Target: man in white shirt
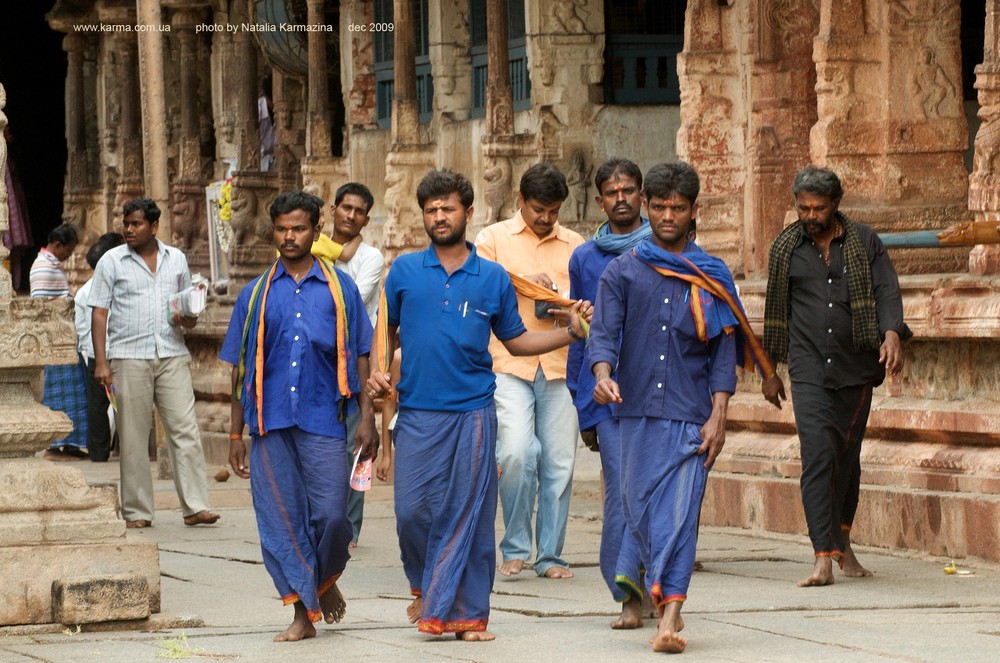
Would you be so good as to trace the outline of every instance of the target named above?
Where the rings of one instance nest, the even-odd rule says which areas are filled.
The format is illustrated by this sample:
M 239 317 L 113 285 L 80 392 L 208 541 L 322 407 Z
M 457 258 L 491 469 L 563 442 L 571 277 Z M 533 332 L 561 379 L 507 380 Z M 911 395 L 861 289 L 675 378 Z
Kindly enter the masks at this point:
M 341 186 L 335 193 L 334 203 L 331 209 L 333 220 L 332 239 L 344 247 L 335 266 L 348 274 L 357 285 L 372 325 L 375 324 L 385 262 L 384 257 L 379 250 L 364 242 L 361 233 L 370 220 L 369 213 L 374 203 L 374 197 L 368 188 L 362 184 L 351 182 Z M 363 519 L 364 492 L 351 490 L 349 499 L 348 514 L 353 526 L 353 539 L 350 547 L 356 547 Z M 353 455 L 355 435 L 360 417 L 359 412 L 348 417 L 347 449 Z
M 96 366 L 91 332 L 92 308 L 87 301 L 94 281 L 91 277 L 77 292 L 75 298 L 75 324 L 78 336 L 78 352 L 87 370 L 85 382 L 88 413 L 87 446 L 88 456 L 92 462 L 105 462 L 109 459 L 111 447 L 111 437 L 110 424 L 107 413 L 109 402 L 103 386 L 95 380 L 94 374 Z M 91 246 L 85 258 L 93 271 L 106 251 L 125 243 L 124 237 L 119 233 L 112 232 L 103 235 Z
M 93 309 L 92 324 L 96 380 L 103 385 L 116 387 L 119 408 L 116 421 L 119 435 L 122 514 L 129 529 L 152 526 L 154 505 L 147 444 L 152 424 L 152 409 L 155 403 L 167 436 L 167 447 L 185 525 L 214 524 L 220 516 L 210 511 L 205 460 L 194 406 L 195 400 L 190 371 L 190 356 L 180 327 L 192 328 L 198 319 L 168 312 L 168 298 L 191 286 L 191 277 L 184 253 L 156 239 L 160 210 L 151 199 L 135 199 L 123 204 L 123 225 L 126 244 L 110 250 L 97 265 L 88 302 Z

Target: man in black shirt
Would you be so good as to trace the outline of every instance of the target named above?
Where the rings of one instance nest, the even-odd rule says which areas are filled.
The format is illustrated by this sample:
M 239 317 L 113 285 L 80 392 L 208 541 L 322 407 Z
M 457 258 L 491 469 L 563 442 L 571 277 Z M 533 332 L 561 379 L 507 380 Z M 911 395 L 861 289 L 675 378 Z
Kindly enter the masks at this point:
M 872 576 L 858 561 L 850 546 L 850 531 L 858 504 L 860 480 L 860 452 L 871 405 L 872 389 L 882 383 L 886 373 L 899 374 L 903 364 L 901 341 L 912 335 L 903 320 L 902 302 L 896 273 L 877 234 L 869 226 L 853 221 L 837 210 L 843 193 L 839 178 L 830 170 L 808 166 L 797 174 L 792 189 L 799 220 L 782 231 L 771 246 L 766 297 L 764 347 L 775 362 L 788 362 L 792 386 L 794 414 L 800 441 L 802 467 L 800 485 L 809 534 L 816 554 L 813 573 L 798 586 L 820 586 L 834 583 L 832 563 L 835 559 L 849 577 Z M 783 382 L 776 376 L 762 383 L 765 398 L 779 408 L 785 396 Z

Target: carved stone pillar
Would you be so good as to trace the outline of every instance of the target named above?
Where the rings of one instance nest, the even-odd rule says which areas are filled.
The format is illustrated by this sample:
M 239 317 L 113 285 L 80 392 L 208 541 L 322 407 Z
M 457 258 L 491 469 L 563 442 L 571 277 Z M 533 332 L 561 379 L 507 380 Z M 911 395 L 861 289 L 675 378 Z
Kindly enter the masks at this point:
M 172 28 L 177 31 L 180 55 L 178 64 L 180 88 L 178 92 L 180 108 L 179 161 L 178 171 L 171 185 L 172 243 L 186 252 L 193 271 L 201 271 L 208 267 L 207 241 L 207 227 L 201 142 L 200 137 L 199 107 L 198 54 L 195 27 L 204 22 L 204 18 L 197 10 L 176 11 L 172 19 Z
M 974 149 L 973 170 L 969 179 L 969 208 L 974 214 L 976 220 L 1000 224 L 1000 42 L 1000 0 L 988 0 L 986 16 L 984 61 L 976 67 L 976 84 L 980 109 L 978 115 L 982 122 L 975 138 Z M 979 275 L 1000 273 L 1000 246 L 976 246 L 970 255 L 969 268 L 971 273 Z
M 142 91 L 141 95 L 142 141 L 144 156 L 144 181 L 146 196 L 156 201 L 162 210 L 158 231 L 166 237 L 172 237 L 172 216 L 169 204 L 168 144 L 167 135 L 166 87 L 164 71 L 165 61 L 163 54 L 164 32 L 155 29 L 138 32 L 138 65 Z M 136 4 L 138 23 L 149 26 L 162 26 L 164 21 L 160 0 L 145 0 Z
M 391 147 L 386 160 L 385 191 L 384 202 L 387 218 L 384 228 L 384 250 L 391 259 L 404 252 L 426 245 L 427 239 L 415 200 L 414 192 L 419 181 L 434 164 L 434 158 L 429 146 L 420 144 L 419 125 L 419 110 L 416 92 L 415 39 L 413 24 L 412 0 L 394 0 L 394 81 L 391 126 Z
M 964 155 L 968 134 L 962 103 L 959 31 L 960 0 L 897 0 L 875 4 L 854 0 L 822 0 L 820 30 L 813 53 L 817 68 L 818 121 L 811 132 L 811 152 L 814 161 L 839 173 L 845 188 L 844 210 L 873 225 L 880 232 L 939 229 L 944 223 L 971 220 L 966 206 L 967 184 Z M 897 269 L 903 273 L 952 271 L 965 267 L 967 251 L 957 250 L 900 251 L 893 255 Z
M 307 155 L 309 159 L 327 160 L 332 158 L 330 110 L 327 65 L 326 39 L 324 31 L 308 32 L 308 56 L 309 66 L 307 94 L 308 92 Z M 324 21 L 324 0 L 307 0 L 309 25 L 322 25 Z
M 745 189 L 744 205 L 748 213 L 744 226 L 743 272 L 748 276 L 763 275 L 767 268 L 767 257 L 770 244 L 781 230 L 791 203 L 790 188 L 796 171 L 809 161 L 809 132 L 816 120 L 815 68 L 812 62 L 813 40 L 818 31 L 819 16 L 811 0 L 777 3 L 766 0 L 757 0 L 752 5 L 749 20 L 751 30 L 747 44 L 750 50 L 746 57 L 750 75 L 747 93 L 749 110 L 747 134 L 747 175 L 750 183 Z M 710 243 L 715 230 L 709 218 L 704 228 L 699 225 L 699 239 Z
M 486 96 L 486 132 L 490 135 L 504 135 L 513 133 L 513 108 L 512 91 L 509 70 L 507 0 L 486 0 L 488 70 Z
M 87 187 L 86 115 L 84 85 L 84 59 L 88 44 L 87 38 L 81 34 L 71 33 L 64 36 L 62 45 L 68 56 L 68 69 L 66 83 L 67 106 L 66 111 L 66 131 L 68 154 L 66 192 L 79 192 Z
M 731 39 L 723 35 L 739 34 L 750 10 L 746 2 L 732 7 L 720 6 L 716 0 L 693 0 L 688 3 L 685 18 L 684 50 L 678 55 L 677 68 L 681 97 L 681 127 L 677 135 L 677 156 L 697 167 L 701 181 L 698 239 L 705 249 L 725 260 L 735 274 L 742 273 L 744 264 L 744 242 L 746 166 L 746 103 L 742 84 L 740 56 Z
M 115 213 L 116 225 L 121 224 L 121 208 L 124 203 L 133 198 L 145 195 L 143 151 L 137 42 L 134 33 L 119 32 L 114 34 L 113 39 L 115 48 L 120 55 L 121 67 L 121 120 L 119 141 L 121 158 L 119 167 L 120 171 L 115 190 Z

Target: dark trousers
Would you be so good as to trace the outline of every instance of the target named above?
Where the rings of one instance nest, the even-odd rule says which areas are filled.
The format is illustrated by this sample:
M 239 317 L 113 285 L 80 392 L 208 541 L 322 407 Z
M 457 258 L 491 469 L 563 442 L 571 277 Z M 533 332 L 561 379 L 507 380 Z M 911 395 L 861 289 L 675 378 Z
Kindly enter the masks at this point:
M 91 357 L 86 363 L 87 368 L 86 391 L 88 418 L 88 426 L 87 449 L 90 460 L 94 462 L 105 462 L 109 459 L 111 448 L 110 424 L 107 413 L 109 402 L 104 387 L 94 379 L 96 367 L 95 361 Z
M 849 528 L 853 523 L 858 504 L 860 480 L 860 453 L 871 405 L 872 384 L 834 389 L 804 383 L 792 382 L 793 407 L 799 437 L 802 469 L 800 483 L 802 499 L 810 537 L 815 552 L 838 557 L 843 550 L 842 526 Z

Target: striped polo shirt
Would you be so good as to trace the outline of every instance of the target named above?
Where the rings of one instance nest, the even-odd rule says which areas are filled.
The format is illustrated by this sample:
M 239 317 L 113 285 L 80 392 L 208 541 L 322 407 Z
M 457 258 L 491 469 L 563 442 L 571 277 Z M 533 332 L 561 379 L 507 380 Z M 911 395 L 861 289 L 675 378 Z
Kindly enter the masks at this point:
M 154 359 L 188 355 L 182 329 L 171 324 L 168 309 L 168 297 L 192 285 L 186 257 L 180 250 L 156 239 L 158 247 L 156 273 L 151 272 L 144 259 L 127 245 L 122 245 L 109 250 L 98 263 L 93 279 L 93 286 L 87 303 L 90 307 L 108 309 L 107 359 Z
M 29 276 L 31 297 L 50 298 L 62 297 L 70 295 L 68 280 L 60 265 L 60 260 L 45 248 L 41 248 L 30 270 Z

